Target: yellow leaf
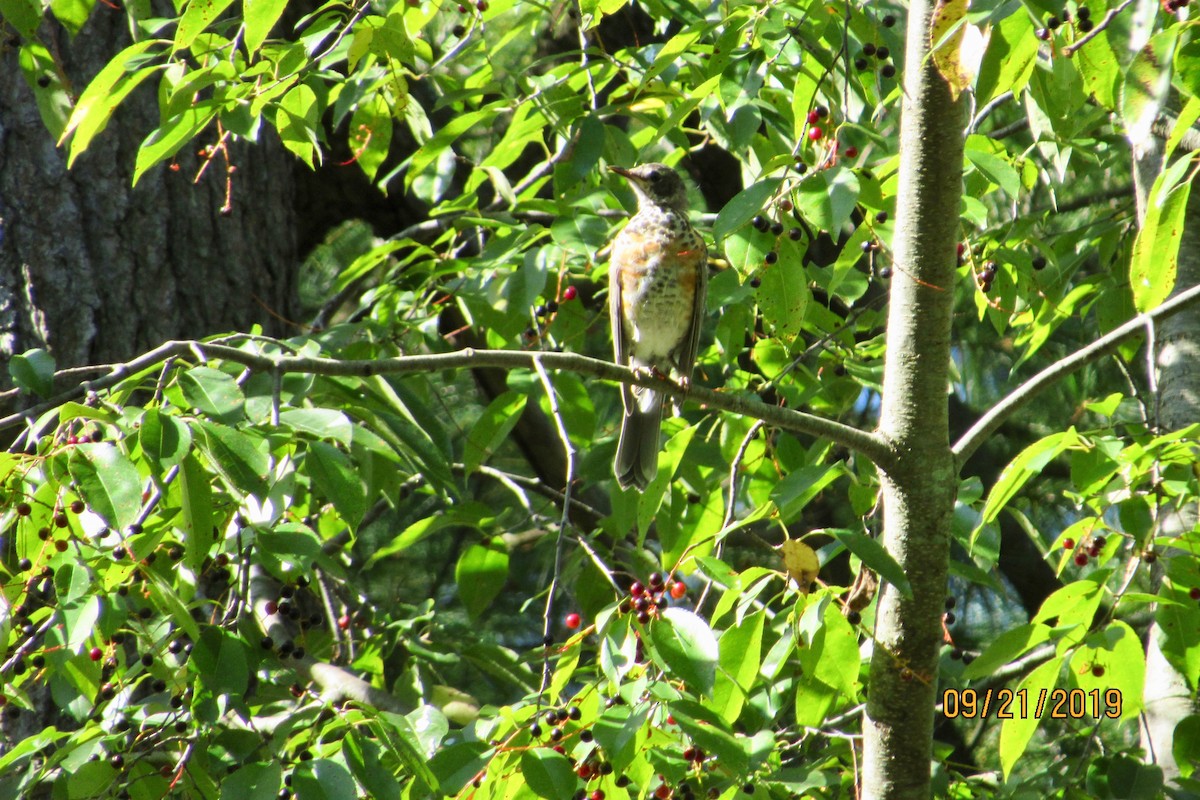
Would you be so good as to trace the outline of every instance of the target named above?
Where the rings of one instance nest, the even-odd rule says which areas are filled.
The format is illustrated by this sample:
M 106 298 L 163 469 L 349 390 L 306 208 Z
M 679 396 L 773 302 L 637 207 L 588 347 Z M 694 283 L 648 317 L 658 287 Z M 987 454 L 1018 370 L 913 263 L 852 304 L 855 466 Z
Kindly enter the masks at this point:
M 962 91 L 972 86 L 978 74 L 980 63 L 989 38 L 988 34 L 966 21 L 966 15 L 970 4 L 969 0 L 949 0 L 938 5 L 933 17 L 930 34 L 931 56 L 938 70 L 948 83 L 952 98 L 956 100 Z
M 795 540 L 787 540 L 781 546 L 782 556 L 787 573 L 797 584 L 802 593 L 807 594 L 810 586 L 817 576 L 819 569 L 819 560 L 814 550 L 802 542 Z

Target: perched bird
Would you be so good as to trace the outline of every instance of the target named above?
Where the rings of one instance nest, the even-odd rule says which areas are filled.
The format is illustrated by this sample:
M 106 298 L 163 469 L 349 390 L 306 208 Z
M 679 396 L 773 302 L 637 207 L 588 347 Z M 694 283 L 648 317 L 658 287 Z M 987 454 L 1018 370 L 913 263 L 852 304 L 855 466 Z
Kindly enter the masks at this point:
M 616 363 L 638 370 L 647 370 L 666 376 L 673 368 L 681 385 L 689 384 L 697 354 L 705 306 L 707 279 L 707 250 L 702 237 L 688 221 L 686 187 L 676 171 L 660 163 L 648 163 L 631 168 L 609 167 L 628 181 L 638 197 L 638 210 L 614 240 L 611 248 L 609 279 L 611 323 Z M 623 385 L 624 413 L 614 467 L 619 486 L 644 488 L 656 475 L 664 395 L 652 389 Z

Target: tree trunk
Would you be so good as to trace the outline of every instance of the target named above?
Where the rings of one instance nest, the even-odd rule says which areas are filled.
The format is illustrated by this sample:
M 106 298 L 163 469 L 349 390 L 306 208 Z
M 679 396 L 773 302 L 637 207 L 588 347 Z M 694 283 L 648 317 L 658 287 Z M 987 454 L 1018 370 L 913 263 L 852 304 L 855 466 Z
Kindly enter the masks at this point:
M 914 596 L 907 598 L 889 584 L 880 593 L 864 727 L 863 798 L 928 798 L 938 655 L 942 640 L 940 617 L 944 610 L 952 510 L 958 480 L 949 444 L 947 391 L 963 150 L 963 107 L 952 99 L 948 85 L 928 58 L 933 2 L 918 0 L 909 6 L 894 257 L 880 428 L 895 450 L 896 463 L 883 478 L 884 545 L 906 572 Z
M 16 48 L 0 50 L 0 361 L 37 346 L 49 349 L 61 366 L 121 360 L 173 337 L 196 336 L 227 330 L 248 330 L 256 323 L 273 332 L 285 332 L 293 303 L 297 255 L 292 193 L 293 160 L 274 142 L 231 148 L 237 170 L 231 176 L 232 208 L 224 215 L 226 176 L 224 160 L 215 158 L 199 182 L 194 182 L 200 163 L 194 144 L 179 154 L 179 169 L 153 168 L 134 189 L 130 184 L 138 144 L 159 124 L 153 80 L 124 103 L 108 127 L 68 172 L 65 148 L 58 148 L 39 117 L 33 90 L 19 68 Z M 45 22 L 42 33 L 73 88 L 80 89 L 128 40 L 126 15 L 99 4 L 81 33 L 71 41 L 64 31 Z M 209 130 L 200 142 L 215 144 L 216 134 Z

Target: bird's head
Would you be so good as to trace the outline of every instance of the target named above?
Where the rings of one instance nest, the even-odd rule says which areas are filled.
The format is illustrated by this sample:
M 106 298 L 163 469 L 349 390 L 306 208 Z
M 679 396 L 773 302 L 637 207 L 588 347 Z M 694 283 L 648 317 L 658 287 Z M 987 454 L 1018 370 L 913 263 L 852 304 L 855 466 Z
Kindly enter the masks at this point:
M 654 205 L 673 209 L 682 212 L 686 211 L 688 205 L 686 188 L 683 181 L 675 170 L 661 163 L 647 163 L 628 169 L 616 166 L 609 166 L 610 171 L 622 176 L 628 180 L 638 197 L 640 208 L 648 203 Z

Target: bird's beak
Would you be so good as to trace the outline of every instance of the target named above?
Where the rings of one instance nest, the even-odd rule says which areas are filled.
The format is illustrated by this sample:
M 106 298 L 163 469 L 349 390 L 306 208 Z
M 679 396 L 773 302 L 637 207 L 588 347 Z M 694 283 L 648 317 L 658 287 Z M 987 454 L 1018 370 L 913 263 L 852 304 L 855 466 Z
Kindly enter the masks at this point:
M 610 171 L 629 179 L 633 177 L 630 170 L 619 166 L 611 166 L 611 164 L 608 168 Z

